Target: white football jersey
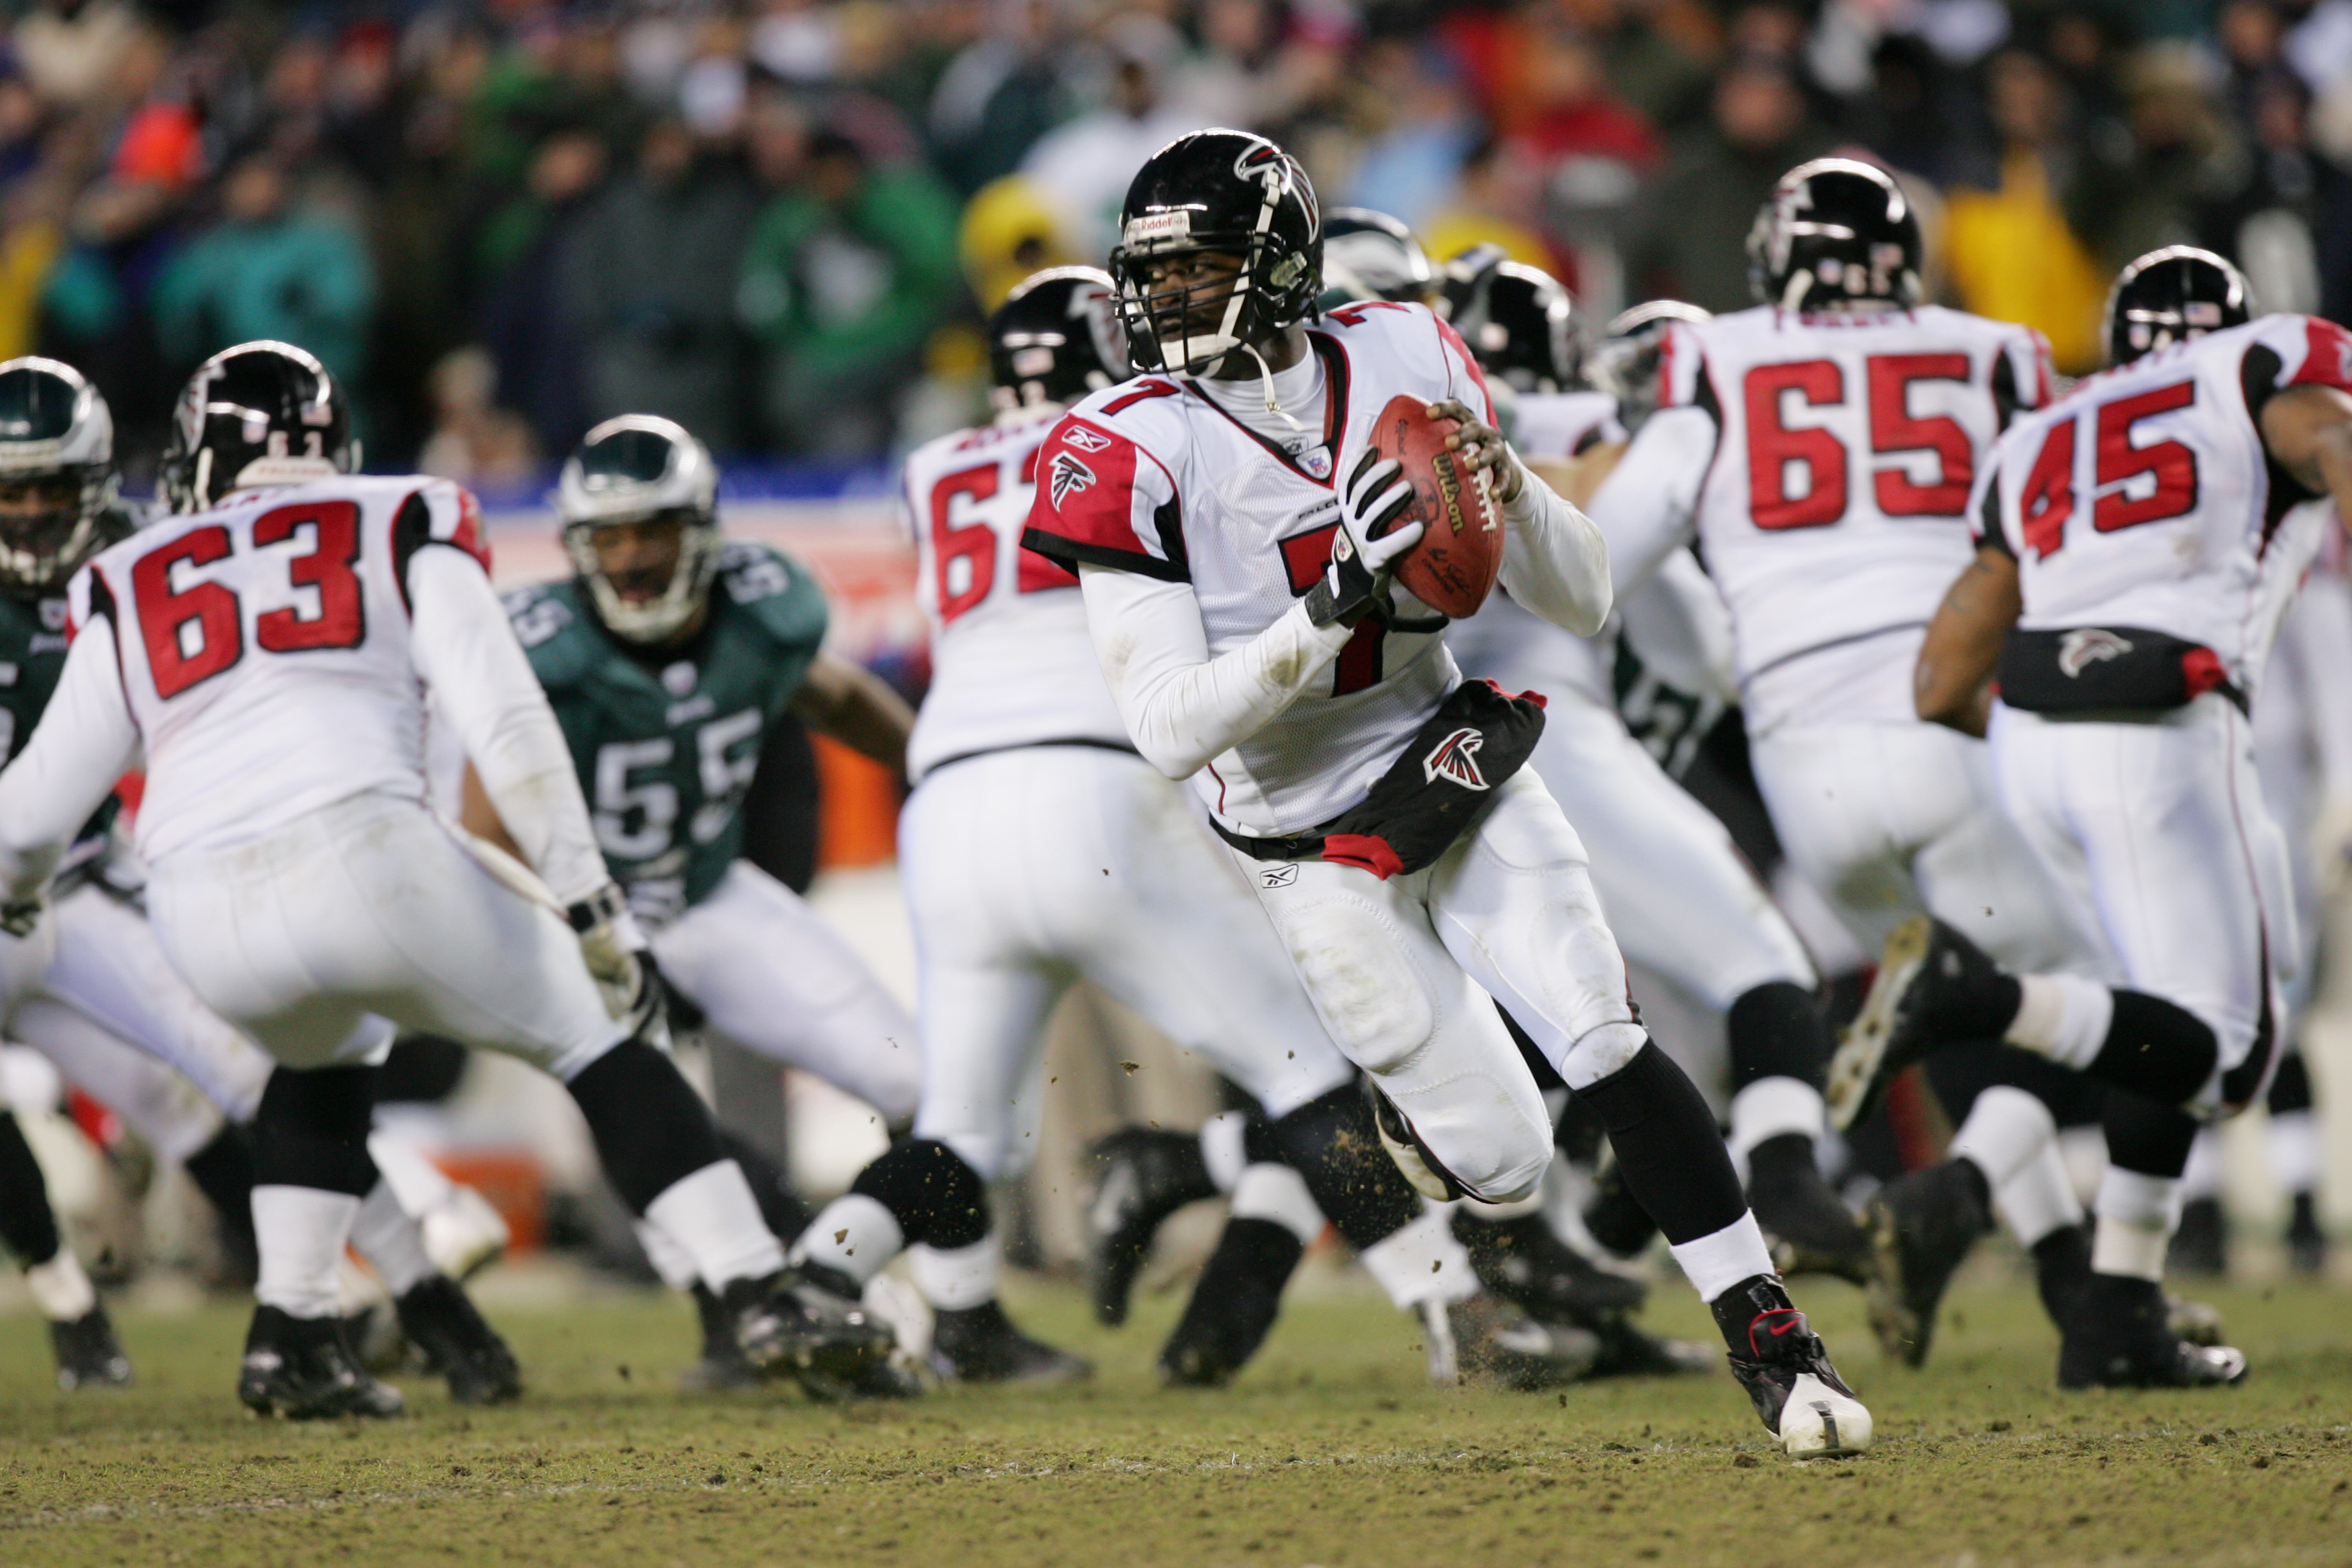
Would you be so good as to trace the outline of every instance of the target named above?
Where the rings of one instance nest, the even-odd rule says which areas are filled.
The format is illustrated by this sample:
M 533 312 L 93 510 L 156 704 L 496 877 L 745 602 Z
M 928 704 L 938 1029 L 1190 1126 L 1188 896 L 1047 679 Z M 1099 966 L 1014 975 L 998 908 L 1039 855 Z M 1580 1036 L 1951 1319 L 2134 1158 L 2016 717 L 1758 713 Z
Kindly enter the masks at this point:
M 114 637 L 129 711 L 143 742 L 148 777 L 137 821 L 137 848 L 151 863 L 182 847 L 250 839 L 328 805 L 369 791 L 423 801 L 425 701 L 411 656 L 404 565 L 415 550 L 432 542 L 457 546 L 487 563 L 474 498 L 452 482 L 419 478 L 350 477 L 234 494 L 210 511 L 162 519 L 92 559 L 69 584 L 69 625 L 75 633 Z
M 914 451 L 906 461 L 901 505 L 919 553 L 918 599 L 932 628 L 933 676 L 908 746 L 908 766 L 914 779 L 949 759 L 1053 741 L 1093 741 L 1127 749 L 1132 744 L 1096 659 L 1077 579 L 1068 567 L 1023 547 L 1039 453 L 1055 421 L 1050 415 L 943 437 Z
M 1325 373 L 1323 442 L 1293 459 L 1177 378 L 1149 375 L 1090 395 L 1055 426 L 1040 454 L 1035 499 L 1024 542 L 1058 561 L 1119 568 L 1192 587 L 1213 658 L 1254 639 L 1321 579 L 1339 522 L 1334 477 L 1352 469 L 1385 405 L 1401 395 L 1424 403 L 1455 397 L 1484 417 L 1492 417 L 1483 379 L 1457 335 L 1423 306 L 1374 301 L 1335 310 L 1306 335 Z M 1390 623 L 1367 618 L 1334 663 L 1328 680 L 1197 774 L 1193 784 L 1221 824 L 1245 836 L 1277 836 L 1308 831 L 1358 803 L 1461 679 L 1442 639 L 1443 618 L 1400 587 Z
M 2293 385 L 2315 384 L 2352 391 L 2352 335 L 2326 320 L 2277 314 L 2171 346 L 2080 383 L 2064 399 L 2018 422 L 2002 439 L 1978 490 L 1975 515 L 1985 537 L 2018 560 L 2024 629 L 2139 627 L 2211 648 L 2232 682 L 2251 697 L 2285 611 L 2326 527 L 2320 509 L 2295 509 L 2311 495 L 2268 458 L 2258 423 L 2266 398 Z
M 2049 401 L 2047 345 L 2032 330 L 1935 307 L 1875 312 L 1801 314 L 1764 306 L 1696 323 L 1675 323 L 1664 342 L 1660 366 L 1660 411 L 1701 408 L 1716 422 L 1713 458 L 1694 479 L 1696 537 L 1732 616 L 1748 726 L 1759 734 L 1784 721 L 1915 721 L 1910 676 L 1927 623 L 1972 553 L 1968 503 L 1979 462 L 2015 411 Z M 1624 464 L 1641 462 L 1645 443 L 1638 437 Z

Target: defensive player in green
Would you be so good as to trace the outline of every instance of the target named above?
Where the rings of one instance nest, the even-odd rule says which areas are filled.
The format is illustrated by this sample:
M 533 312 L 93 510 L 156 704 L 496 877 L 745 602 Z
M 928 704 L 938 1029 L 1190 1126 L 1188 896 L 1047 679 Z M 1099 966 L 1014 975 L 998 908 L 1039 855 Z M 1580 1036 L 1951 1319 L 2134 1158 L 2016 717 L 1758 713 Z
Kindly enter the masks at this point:
M 834 930 L 783 884 L 741 858 L 744 805 L 770 725 L 786 710 L 900 773 L 913 713 L 890 688 L 859 667 L 820 652 L 828 610 L 820 584 L 803 566 L 761 542 L 720 539 L 716 512 L 717 468 L 706 447 L 677 423 L 648 416 L 623 416 L 595 427 L 563 468 L 557 498 L 573 577 L 520 591 L 508 601 L 513 625 L 564 731 L 609 868 L 626 891 L 673 998 L 672 1017 L 820 1077 L 867 1103 L 894 1130 L 912 1118 L 919 1084 L 919 1039 L 912 1021 Z M 650 1258 L 671 1283 L 687 1289 L 693 1271 L 660 1234 L 640 1227 Z M 466 826 L 499 843 L 495 814 L 468 777 Z M 723 1361 L 729 1335 L 709 1342 Z

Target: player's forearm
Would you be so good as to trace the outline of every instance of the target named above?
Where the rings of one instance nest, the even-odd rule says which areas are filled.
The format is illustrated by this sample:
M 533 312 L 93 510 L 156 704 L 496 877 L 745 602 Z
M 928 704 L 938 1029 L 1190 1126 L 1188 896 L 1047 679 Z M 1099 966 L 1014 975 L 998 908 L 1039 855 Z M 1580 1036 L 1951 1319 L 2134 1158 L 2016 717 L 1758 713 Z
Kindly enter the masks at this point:
M 916 717 L 911 707 L 877 675 L 848 661 L 821 655 L 812 667 L 806 681 L 794 699 L 793 708 L 809 725 L 903 775 L 906 768 L 906 752 Z
M 1608 616 L 1612 599 L 1608 547 L 1598 527 L 1581 511 L 1554 492 L 1543 479 L 1525 468 L 1517 494 L 1503 506 L 1507 539 L 1500 577 L 1515 600 L 1539 616 L 1577 635 L 1591 636 L 1599 631 Z
M 0 773 L 0 902 L 16 902 L 37 894 L 73 837 L 138 756 L 139 736 L 124 702 L 111 626 L 99 621 L 76 638 L 45 715 L 19 756 Z
M 421 550 L 409 566 L 415 667 L 452 721 L 495 812 L 513 844 L 562 904 L 579 903 L 612 879 L 593 834 L 563 733 L 481 570 L 472 559 L 451 548 Z
M 1717 431 L 1713 416 L 1699 407 L 1663 409 L 1645 421 L 1622 457 L 1592 493 L 1584 508 L 1606 542 L 1614 597 L 1623 600 L 1650 580 L 1668 556 L 1690 542 L 1698 496 L 1713 458 Z
M 1981 546 L 1975 560 L 1953 584 L 1927 629 L 1914 673 L 1915 708 L 1920 718 L 1979 736 L 1985 734 L 1990 714 L 1991 679 L 2005 636 L 2022 608 L 2015 561 L 1993 546 Z
M 1081 566 L 1081 581 L 1097 658 L 1128 729 L 1141 755 L 1170 778 L 1184 779 L 1258 731 L 1320 679 L 1353 634 L 1347 626 L 1316 627 L 1297 604 L 1251 641 L 1215 658 L 1209 658 L 1197 601 L 1186 584 L 1161 583 L 1109 568 Z

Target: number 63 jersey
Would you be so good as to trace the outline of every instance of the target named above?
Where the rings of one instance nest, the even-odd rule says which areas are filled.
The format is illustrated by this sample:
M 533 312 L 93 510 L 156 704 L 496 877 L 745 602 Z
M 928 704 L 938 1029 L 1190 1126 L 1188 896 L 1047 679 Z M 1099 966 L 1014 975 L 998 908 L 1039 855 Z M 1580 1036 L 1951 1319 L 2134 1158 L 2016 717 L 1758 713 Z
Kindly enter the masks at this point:
M 129 712 L 147 754 L 148 782 L 138 821 L 139 848 L 152 861 L 184 846 L 251 838 L 326 805 L 370 791 L 422 800 L 425 706 L 412 652 L 405 568 L 420 548 L 454 545 L 488 565 L 473 497 L 446 480 L 352 477 L 236 493 L 212 510 L 163 520 L 100 552 L 74 577 L 68 591 L 68 635 L 113 636 Z

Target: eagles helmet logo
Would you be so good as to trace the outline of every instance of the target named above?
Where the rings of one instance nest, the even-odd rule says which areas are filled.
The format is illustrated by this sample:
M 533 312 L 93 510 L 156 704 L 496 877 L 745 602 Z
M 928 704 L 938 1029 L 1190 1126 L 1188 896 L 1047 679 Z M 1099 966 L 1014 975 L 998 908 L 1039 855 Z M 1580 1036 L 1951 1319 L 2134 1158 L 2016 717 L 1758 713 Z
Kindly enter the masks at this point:
M 1465 726 L 1453 731 L 1422 760 L 1425 783 L 1433 783 L 1442 778 L 1471 791 L 1486 791 L 1490 786 L 1476 765 L 1475 753 L 1484 747 L 1484 732 L 1474 727 Z
M 2132 651 L 2133 643 L 2116 634 L 2101 628 L 2070 630 L 2061 640 L 2058 662 L 2061 671 L 2070 679 L 2079 678 L 2082 671 L 2092 664 L 2116 659 Z
M 1058 507 L 1071 495 L 1091 487 L 1097 482 L 1097 475 L 1076 457 L 1066 449 L 1056 454 L 1050 469 L 1049 487 L 1054 504 Z

